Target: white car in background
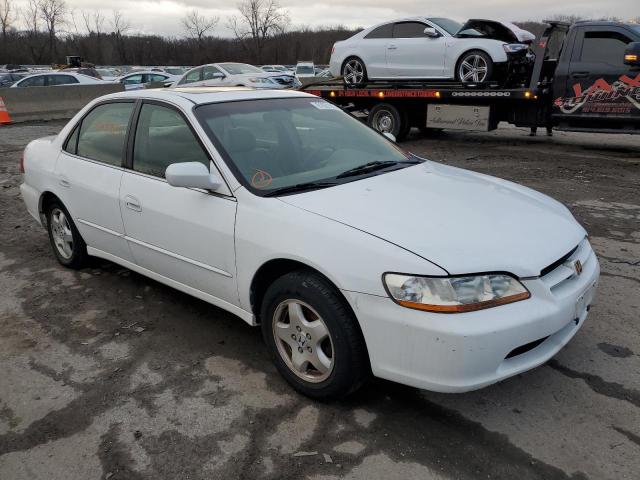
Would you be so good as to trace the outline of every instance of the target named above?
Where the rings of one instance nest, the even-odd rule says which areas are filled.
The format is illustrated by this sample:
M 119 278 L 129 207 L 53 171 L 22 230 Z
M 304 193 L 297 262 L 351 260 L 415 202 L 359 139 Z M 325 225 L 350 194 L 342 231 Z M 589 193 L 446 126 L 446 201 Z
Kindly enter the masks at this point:
M 279 89 L 298 86 L 299 84 L 293 76 L 287 74 L 272 72 L 266 72 L 259 68 L 248 64 L 228 62 L 198 66 L 188 71 L 176 82 L 175 86 L 179 87 L 184 86 L 242 86 L 256 88 Z
M 380 24 L 366 29 L 346 40 L 337 42 L 333 45 L 330 66 L 333 75 L 343 77 L 345 84 L 355 86 L 366 84 L 370 80 L 415 80 L 438 79 L 455 80 L 466 83 L 480 83 L 498 79 L 506 72 L 508 61 L 523 58 L 529 51 L 528 44 L 534 39 L 534 35 L 512 24 L 488 20 L 470 20 L 463 24 L 447 18 L 411 17 Z
M 316 76 L 316 70 L 313 62 L 309 61 L 303 62 L 298 62 L 296 66 L 295 72 L 295 76 L 300 79 L 301 78 L 311 78 Z
M 29 75 L 10 86 L 10 88 L 19 88 L 41 86 L 79 85 L 91 85 L 112 83 L 89 76 L 72 72 L 62 72 L 52 71 L 50 72 L 40 73 Z
M 444 392 L 461 392 L 480 388 L 540 365 L 557 353 L 585 322 L 599 275 L 599 264 L 582 227 L 562 203 L 515 183 L 418 158 L 327 101 L 298 91 L 251 90 L 227 88 L 165 89 L 120 92 L 96 99 L 80 111 L 57 135 L 30 142 L 23 155 L 21 193 L 29 213 L 47 229 L 53 253 L 62 265 L 81 269 L 89 255 L 105 258 L 231 312 L 251 325 L 259 325 L 278 370 L 294 388 L 314 398 L 341 397 L 358 388 L 370 374 L 420 388 Z
M 135 71 L 122 76 L 116 79 L 116 82 L 123 84 L 126 90 L 143 89 L 146 84 L 153 83 L 163 83 L 165 87 L 171 86 L 180 79 L 180 76 L 172 75 L 163 71 L 147 70 L 149 71 Z

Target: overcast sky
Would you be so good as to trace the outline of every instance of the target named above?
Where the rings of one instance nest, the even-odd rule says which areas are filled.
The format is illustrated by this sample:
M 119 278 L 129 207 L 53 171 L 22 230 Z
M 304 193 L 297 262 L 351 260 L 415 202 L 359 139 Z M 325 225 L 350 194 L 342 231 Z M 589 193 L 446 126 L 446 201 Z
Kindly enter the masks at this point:
M 367 26 L 391 19 L 413 15 L 445 16 L 460 20 L 471 18 L 488 18 L 511 21 L 526 20 L 541 20 L 558 14 L 591 17 L 615 16 L 629 19 L 640 17 L 640 0 L 483 0 L 456 0 L 450 1 L 396 0 L 279 0 L 280 5 L 289 12 L 293 26 L 345 25 L 350 27 Z M 182 35 L 180 19 L 189 9 L 196 9 L 206 15 L 219 16 L 221 20 L 214 33 L 226 37 L 230 34 L 225 27 L 226 19 L 234 13 L 238 1 L 234 0 L 213 1 L 207 0 L 109 0 L 66 0 L 69 9 L 77 12 L 78 25 L 82 24 L 79 10 L 91 11 L 101 9 L 108 19 L 114 9 L 120 10 L 136 32 L 172 35 Z M 27 0 L 15 0 L 20 7 Z

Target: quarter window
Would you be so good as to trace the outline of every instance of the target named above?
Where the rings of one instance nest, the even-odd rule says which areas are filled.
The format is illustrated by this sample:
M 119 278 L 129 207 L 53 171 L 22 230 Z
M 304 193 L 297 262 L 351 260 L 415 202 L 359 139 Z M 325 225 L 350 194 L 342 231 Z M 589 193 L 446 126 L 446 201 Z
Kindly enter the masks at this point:
M 158 177 L 164 178 L 166 169 L 171 163 L 188 162 L 202 162 L 209 170 L 210 166 L 210 160 L 185 120 L 178 112 L 170 108 L 152 104 L 144 104 L 141 109 L 136 131 L 133 158 L 133 170 Z
M 393 36 L 395 38 L 418 38 L 425 37 L 424 31 L 427 25 L 417 22 L 404 22 L 400 23 L 396 23 L 394 27 Z
M 583 45 L 581 55 L 581 62 L 605 63 L 615 65 L 623 66 L 624 51 L 627 45 L 632 40 L 621 33 L 612 31 L 593 31 L 591 32 L 585 32 Z
M 375 39 L 388 38 L 392 38 L 393 24 L 388 24 L 377 27 L 364 37 L 366 39 Z
M 125 143 L 127 129 L 130 117 L 134 107 L 134 103 L 110 103 L 96 107 L 83 119 L 80 129 L 77 150 L 77 154 L 84 157 L 116 166 L 121 166 Z

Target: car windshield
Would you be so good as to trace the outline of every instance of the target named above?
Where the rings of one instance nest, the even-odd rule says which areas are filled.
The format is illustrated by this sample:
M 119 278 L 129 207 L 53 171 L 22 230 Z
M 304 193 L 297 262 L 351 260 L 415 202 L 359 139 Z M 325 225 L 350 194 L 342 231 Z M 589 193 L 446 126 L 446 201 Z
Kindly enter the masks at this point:
M 629 24 L 629 27 L 633 30 L 638 34 L 640 34 L 640 24 Z
M 427 20 L 435 24 L 447 32 L 451 35 L 457 34 L 464 25 L 452 19 L 444 18 L 428 18 Z
M 299 74 L 314 74 L 315 72 L 314 67 L 312 66 L 298 66 L 296 69 L 296 73 Z
M 254 66 L 248 64 L 234 63 L 225 63 L 219 65 L 229 73 L 233 75 L 245 74 L 258 73 L 262 73 L 262 70 Z
M 403 167 L 416 160 L 384 137 L 332 104 L 320 99 L 310 98 L 284 98 L 209 104 L 197 107 L 195 112 L 199 121 L 241 183 L 255 193 L 262 196 L 275 193 L 279 190 L 322 182 L 328 185 L 356 180 L 364 175 L 378 174 L 390 170 Z M 365 172 L 354 175 L 353 170 L 365 165 Z

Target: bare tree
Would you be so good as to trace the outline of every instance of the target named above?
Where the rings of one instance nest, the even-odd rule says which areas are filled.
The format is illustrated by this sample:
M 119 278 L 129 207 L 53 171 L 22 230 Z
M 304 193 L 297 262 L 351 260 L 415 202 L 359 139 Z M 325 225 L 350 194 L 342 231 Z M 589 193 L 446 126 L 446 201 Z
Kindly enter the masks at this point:
M 290 22 L 289 16 L 287 11 L 282 9 L 275 0 L 244 0 L 237 6 L 239 14 L 230 18 L 228 24 L 229 28 L 233 31 L 235 36 L 242 44 L 245 48 L 251 52 L 257 63 L 261 63 L 263 49 L 269 37 L 274 35 L 283 33 Z
M 127 53 L 125 45 L 125 37 L 127 33 L 131 28 L 130 24 L 123 16 L 121 12 L 117 10 L 113 10 L 112 14 L 111 23 L 112 30 L 115 41 L 115 46 L 118 53 L 120 63 L 127 64 Z
M 219 17 L 216 16 L 212 17 L 206 17 L 194 9 L 190 11 L 181 19 L 184 29 L 188 36 L 197 39 L 199 47 L 201 46 L 203 38 L 205 37 L 207 33 L 215 27 L 219 21 Z
M 7 42 L 6 41 L 7 37 L 7 33 L 12 24 L 16 17 L 11 0 L 0 0 L 0 28 L 2 29 L 2 33 L 3 41 Z
M 59 27 L 66 22 L 66 16 L 68 12 L 66 4 L 64 0 L 38 0 L 38 4 L 40 17 L 44 22 L 48 34 L 49 44 L 49 49 L 52 63 L 56 61 L 56 32 Z

